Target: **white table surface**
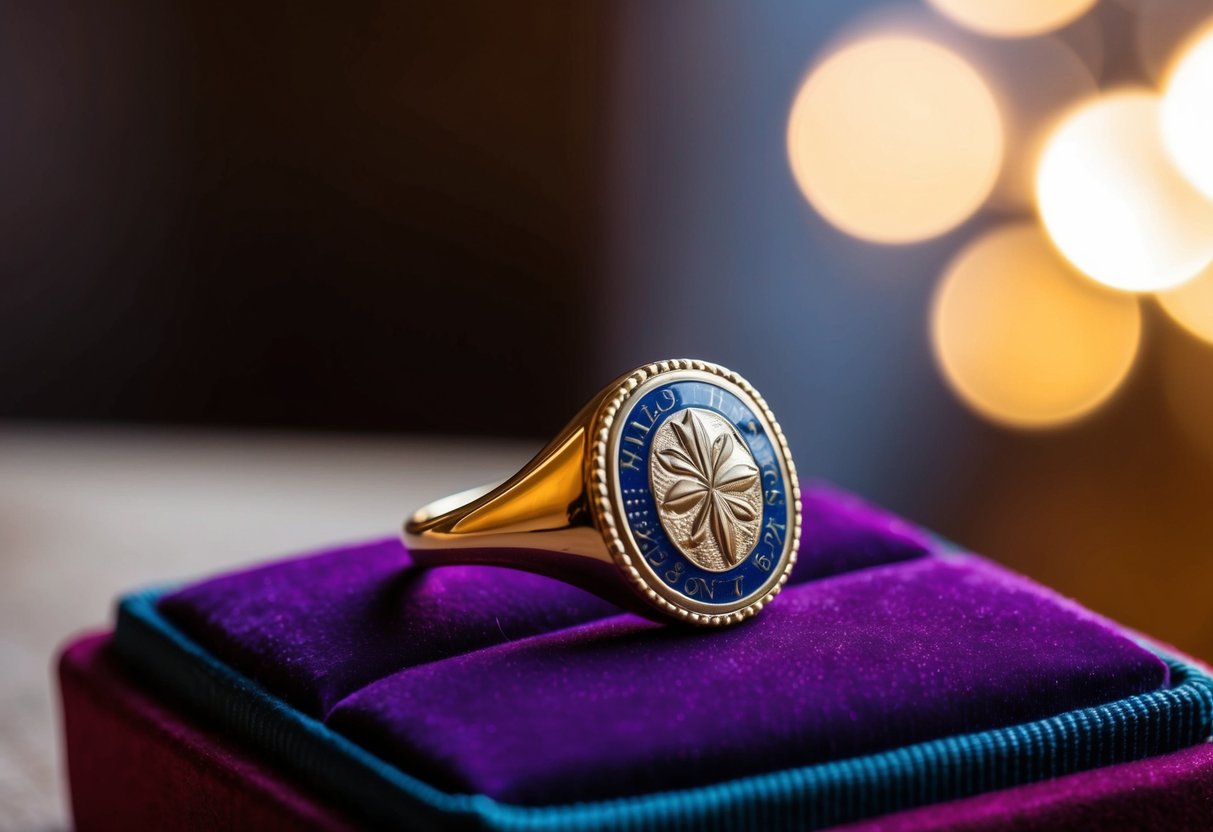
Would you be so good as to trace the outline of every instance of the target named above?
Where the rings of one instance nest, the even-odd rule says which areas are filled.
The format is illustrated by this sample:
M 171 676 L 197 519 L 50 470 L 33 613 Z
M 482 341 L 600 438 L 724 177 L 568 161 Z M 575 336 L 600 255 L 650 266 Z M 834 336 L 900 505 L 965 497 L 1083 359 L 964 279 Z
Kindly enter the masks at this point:
M 406 512 L 429 499 L 509 475 L 537 450 L 540 443 L 444 439 L 386 439 L 265 433 L 218 433 L 126 428 L 66 429 L 0 424 L 0 707 L 0 829 L 63 829 L 69 827 L 53 660 L 60 646 L 72 635 L 109 624 L 113 599 L 124 591 L 159 582 L 181 580 L 332 543 L 394 533 Z

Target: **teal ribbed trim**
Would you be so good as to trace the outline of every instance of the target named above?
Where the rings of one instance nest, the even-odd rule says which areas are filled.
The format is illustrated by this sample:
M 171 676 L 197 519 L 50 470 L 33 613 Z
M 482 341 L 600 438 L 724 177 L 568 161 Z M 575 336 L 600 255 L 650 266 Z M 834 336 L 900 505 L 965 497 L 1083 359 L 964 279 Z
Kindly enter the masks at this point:
M 1170 752 L 1208 740 L 1213 733 L 1213 680 L 1193 666 L 1163 654 L 1171 672 L 1172 687 L 1019 725 L 940 739 L 855 758 L 775 772 L 696 788 L 573 805 L 525 807 L 500 803 L 482 795 L 444 793 L 377 758 L 318 721 L 303 714 L 216 659 L 162 617 L 155 608 L 158 590 L 126 597 L 120 604 L 114 642 L 115 652 L 149 684 L 185 704 L 188 711 L 262 753 L 333 804 L 377 826 L 511 830 L 740 830 L 813 829 Z

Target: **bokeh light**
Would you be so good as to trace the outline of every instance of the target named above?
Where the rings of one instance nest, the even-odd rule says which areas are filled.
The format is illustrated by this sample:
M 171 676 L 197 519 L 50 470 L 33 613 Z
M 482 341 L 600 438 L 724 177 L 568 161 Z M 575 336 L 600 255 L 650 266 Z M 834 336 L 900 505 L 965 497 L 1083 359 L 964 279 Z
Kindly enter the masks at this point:
M 1094 6 L 1097 0 L 928 0 L 929 4 L 956 23 L 985 35 L 996 37 L 1027 37 L 1055 30 L 1075 20 Z
M 1175 164 L 1191 183 L 1207 197 L 1213 200 L 1213 27 L 1201 32 L 1178 60 L 1166 84 L 1162 100 L 1161 117 L 1163 141 Z
M 890 36 L 858 41 L 833 54 L 811 73 L 799 92 L 790 113 L 787 134 L 789 161 L 798 185 L 811 204 L 831 223 L 854 236 L 881 243 L 908 243 L 930 238 L 954 228 L 982 205 L 998 176 L 1003 152 L 1001 121 L 993 96 L 979 75 L 963 59 L 940 45 L 919 38 Z
M 933 301 L 931 327 L 934 354 L 948 383 L 964 402 L 990 420 L 1017 427 L 1042 428 L 1067 424 L 1093 411 L 1111 396 L 1132 369 L 1142 331 L 1138 301 L 1133 295 L 1111 292 L 1084 279 L 1059 257 L 1041 230 L 1033 223 L 1019 223 L 991 230 L 961 251 L 947 268 Z
M 991 39 L 958 27 L 919 3 L 877 6 L 860 12 L 836 37 L 834 44 L 849 44 L 881 38 L 908 37 L 931 42 L 951 51 L 971 66 L 989 89 L 999 113 L 1003 135 L 1003 158 L 1000 172 L 986 204 L 997 210 L 1019 212 L 1035 209 L 1034 175 L 1036 163 L 1049 127 L 1077 101 L 1094 96 L 1098 91 L 1095 75 L 1079 52 L 1079 46 L 1097 51 L 1103 46 L 1091 18 L 1086 18 L 1060 33 L 1027 39 Z
M 1191 280 L 1167 292 L 1159 293 L 1157 297 L 1161 305 L 1172 318 L 1185 329 L 1194 335 L 1213 344 L 1213 265 Z
M 1132 291 L 1154 291 L 1170 288 L 1192 277 L 1213 259 L 1213 203 L 1206 199 L 1178 172 L 1164 150 L 1159 126 L 1159 97 L 1144 91 L 1128 91 L 1091 100 L 1066 116 L 1048 138 L 1035 176 L 1040 217 L 1058 249 L 1087 275 L 1114 288 Z

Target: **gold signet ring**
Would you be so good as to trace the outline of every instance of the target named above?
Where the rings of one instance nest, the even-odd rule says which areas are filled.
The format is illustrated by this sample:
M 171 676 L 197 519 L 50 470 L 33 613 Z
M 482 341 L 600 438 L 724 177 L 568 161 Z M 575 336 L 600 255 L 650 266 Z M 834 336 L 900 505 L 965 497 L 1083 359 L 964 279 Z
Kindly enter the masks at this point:
M 593 398 L 571 423 L 516 475 L 503 483 L 450 496 L 419 509 L 405 524 L 404 539 L 418 565 L 483 564 L 512 567 L 561 579 L 649 617 L 708 625 L 737 623 L 755 614 L 781 590 L 795 561 L 802 524 L 799 485 L 785 437 L 763 398 L 739 374 L 698 360 L 669 360 L 646 365 L 614 381 Z

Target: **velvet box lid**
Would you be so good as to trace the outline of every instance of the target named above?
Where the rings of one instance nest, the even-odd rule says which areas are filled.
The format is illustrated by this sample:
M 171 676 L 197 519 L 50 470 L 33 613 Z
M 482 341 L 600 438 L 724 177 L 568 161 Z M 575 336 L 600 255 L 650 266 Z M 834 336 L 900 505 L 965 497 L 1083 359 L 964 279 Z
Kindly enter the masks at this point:
M 976 556 L 953 551 L 912 526 L 826 486 L 804 488 L 806 532 L 792 586 L 755 621 L 724 631 L 700 632 L 658 625 L 619 612 L 576 589 L 535 576 L 480 566 L 413 571 L 401 543 L 382 541 L 279 562 L 200 583 L 166 595 L 134 596 L 122 608 L 115 648 L 145 677 L 295 769 L 310 785 L 375 822 L 461 820 L 482 826 L 664 826 L 676 822 L 756 825 L 766 811 L 797 827 L 835 823 L 1191 746 L 1209 737 L 1213 695 L 1209 680 L 1193 667 L 1160 656 L 1074 603 Z

